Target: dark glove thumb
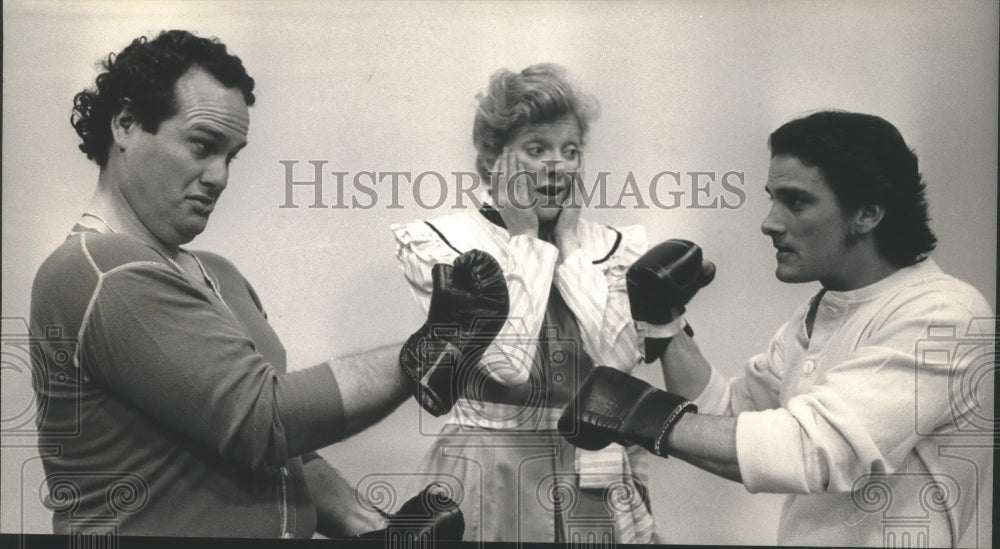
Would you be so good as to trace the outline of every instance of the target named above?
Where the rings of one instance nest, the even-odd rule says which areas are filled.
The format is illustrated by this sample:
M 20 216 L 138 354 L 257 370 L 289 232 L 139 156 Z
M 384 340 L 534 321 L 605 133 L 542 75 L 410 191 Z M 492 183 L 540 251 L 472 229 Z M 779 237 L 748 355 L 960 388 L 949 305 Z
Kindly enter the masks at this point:
M 709 261 L 704 261 L 702 265 L 702 276 L 701 287 L 704 287 L 708 285 L 714 280 L 716 273 L 716 268 L 713 262 Z

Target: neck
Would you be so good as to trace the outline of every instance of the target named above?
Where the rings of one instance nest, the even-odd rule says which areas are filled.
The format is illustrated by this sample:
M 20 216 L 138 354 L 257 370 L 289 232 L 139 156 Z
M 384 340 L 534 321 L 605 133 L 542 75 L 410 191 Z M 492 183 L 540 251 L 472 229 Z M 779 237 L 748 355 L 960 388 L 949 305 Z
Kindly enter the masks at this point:
M 558 218 L 539 223 L 538 234 L 538 238 L 547 242 L 554 243 L 554 233 Z
M 156 237 L 142 222 L 122 194 L 118 185 L 114 184 L 113 178 L 108 169 L 104 167 L 100 174 L 97 188 L 85 212 L 95 216 L 113 232 L 132 236 L 150 245 L 171 259 L 176 259 L 180 246 L 166 244 Z
M 872 240 L 867 239 L 856 244 L 851 256 L 843 262 L 844 272 L 839 275 L 820 281 L 825 289 L 835 291 L 850 291 L 868 286 L 886 278 L 901 269 L 879 253 Z

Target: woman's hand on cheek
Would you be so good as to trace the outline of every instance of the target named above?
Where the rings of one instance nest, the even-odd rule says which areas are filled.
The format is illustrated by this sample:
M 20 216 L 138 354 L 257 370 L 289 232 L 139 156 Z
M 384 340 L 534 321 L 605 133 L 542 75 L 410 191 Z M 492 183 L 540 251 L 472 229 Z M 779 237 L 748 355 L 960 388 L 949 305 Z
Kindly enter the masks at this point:
M 534 182 L 535 174 L 527 172 L 518 160 L 514 152 L 506 147 L 494 165 L 493 176 L 493 196 L 494 206 L 498 211 L 507 229 L 511 236 L 526 235 L 537 237 L 539 224 L 537 215 L 534 208 L 536 200 L 532 193 Z

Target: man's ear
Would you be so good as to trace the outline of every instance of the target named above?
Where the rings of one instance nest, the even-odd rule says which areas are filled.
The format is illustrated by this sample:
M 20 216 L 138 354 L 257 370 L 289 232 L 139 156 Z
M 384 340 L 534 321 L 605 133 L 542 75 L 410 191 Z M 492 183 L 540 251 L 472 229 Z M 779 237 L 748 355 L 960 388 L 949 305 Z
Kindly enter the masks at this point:
M 111 129 L 114 145 L 121 150 L 125 150 L 129 137 L 139 130 L 139 125 L 134 113 L 134 110 L 129 99 L 123 99 L 121 108 L 118 113 L 112 116 L 111 123 Z
M 858 236 L 862 236 L 870 233 L 877 227 L 884 217 L 885 211 L 881 205 L 873 204 L 866 204 L 861 206 L 857 209 L 852 217 L 853 233 Z

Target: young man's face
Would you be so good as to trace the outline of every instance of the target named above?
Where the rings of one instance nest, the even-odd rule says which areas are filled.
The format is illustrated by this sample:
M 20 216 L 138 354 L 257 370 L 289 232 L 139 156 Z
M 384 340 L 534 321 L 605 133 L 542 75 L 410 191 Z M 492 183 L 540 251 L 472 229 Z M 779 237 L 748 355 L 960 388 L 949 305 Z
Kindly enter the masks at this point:
M 771 238 L 777 252 L 776 277 L 783 282 L 808 282 L 818 280 L 828 289 L 835 290 L 853 289 L 851 280 L 857 271 L 850 254 L 852 247 L 848 240 L 847 218 L 832 190 L 817 167 L 806 167 L 795 156 L 779 155 L 772 158 L 765 189 L 772 201 L 771 209 L 761 226 L 762 232 Z
M 162 121 L 156 133 L 147 132 L 136 125 L 129 133 L 123 154 L 125 171 L 121 191 L 138 218 L 157 239 L 170 246 L 185 244 L 204 230 L 217 200 L 227 185 L 230 162 L 246 143 L 249 126 L 249 114 L 247 105 L 239 89 L 225 87 L 201 69 L 191 69 L 175 83 L 176 114 Z

